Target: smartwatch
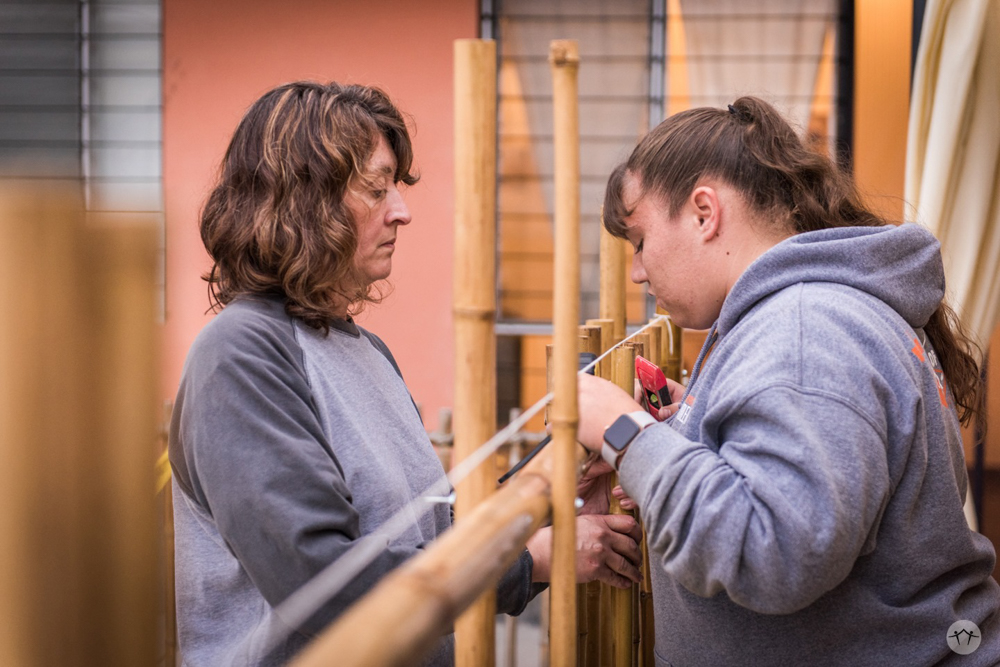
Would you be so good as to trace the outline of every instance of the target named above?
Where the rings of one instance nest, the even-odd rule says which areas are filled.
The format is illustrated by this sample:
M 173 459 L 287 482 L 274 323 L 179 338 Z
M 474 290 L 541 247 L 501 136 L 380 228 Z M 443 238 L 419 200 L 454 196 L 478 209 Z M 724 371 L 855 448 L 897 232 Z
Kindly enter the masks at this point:
M 655 418 L 645 411 L 636 411 L 619 416 L 604 432 L 604 440 L 601 453 L 603 458 L 614 470 L 618 470 L 619 461 L 632 441 L 647 427 L 658 422 Z

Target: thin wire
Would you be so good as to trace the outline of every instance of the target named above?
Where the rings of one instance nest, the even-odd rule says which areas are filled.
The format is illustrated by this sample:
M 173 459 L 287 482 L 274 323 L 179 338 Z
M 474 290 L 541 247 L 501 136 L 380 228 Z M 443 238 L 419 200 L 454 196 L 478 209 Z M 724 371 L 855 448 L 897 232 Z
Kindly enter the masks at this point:
M 490 457 L 498 448 L 509 440 L 554 398 L 554 394 L 550 392 L 502 429 L 406 505 L 401 508 L 374 532 L 357 540 L 346 552 L 316 575 L 275 608 L 272 620 L 264 630 L 267 634 L 265 639 L 266 653 L 274 649 L 292 629 L 300 627 L 328 601 L 350 583 L 397 537 L 436 503 L 427 502 L 429 496 L 446 496 L 479 465 Z M 661 320 L 667 319 L 666 315 L 659 315 L 606 351 L 578 372 L 584 375 L 618 347 Z

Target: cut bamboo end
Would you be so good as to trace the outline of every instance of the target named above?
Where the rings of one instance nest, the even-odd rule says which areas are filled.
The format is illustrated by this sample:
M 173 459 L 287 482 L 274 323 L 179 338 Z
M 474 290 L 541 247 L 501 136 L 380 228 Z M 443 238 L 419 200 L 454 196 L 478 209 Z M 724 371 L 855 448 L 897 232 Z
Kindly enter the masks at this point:
M 555 40 L 550 43 L 549 61 L 552 66 L 560 68 L 569 67 L 576 68 L 579 64 L 579 55 L 577 42 L 574 40 Z

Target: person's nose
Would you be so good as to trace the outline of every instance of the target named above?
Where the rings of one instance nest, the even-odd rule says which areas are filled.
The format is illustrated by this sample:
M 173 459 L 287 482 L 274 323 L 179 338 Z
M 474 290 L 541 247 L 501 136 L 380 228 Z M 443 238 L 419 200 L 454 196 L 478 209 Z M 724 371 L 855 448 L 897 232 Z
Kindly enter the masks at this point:
M 411 215 L 402 194 L 397 188 L 393 187 L 390 191 L 390 199 L 387 217 L 387 223 L 392 224 L 405 225 L 411 223 Z
M 642 262 L 642 257 L 641 253 L 633 254 L 630 274 L 630 278 L 633 283 L 640 284 L 648 281 L 645 269 Z

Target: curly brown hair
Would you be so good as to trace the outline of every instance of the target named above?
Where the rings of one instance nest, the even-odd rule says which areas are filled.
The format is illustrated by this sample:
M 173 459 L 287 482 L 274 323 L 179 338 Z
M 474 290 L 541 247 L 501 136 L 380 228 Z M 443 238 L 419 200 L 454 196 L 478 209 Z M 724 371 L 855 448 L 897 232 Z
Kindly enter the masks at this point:
M 831 160 L 808 149 L 782 115 L 765 101 L 747 95 L 736 100 L 728 110 L 706 107 L 692 109 L 670 116 L 641 140 L 627 160 L 615 168 L 608 181 L 603 210 L 604 226 L 615 236 L 626 238 L 626 219 L 631 213 L 624 199 L 625 180 L 631 173 L 639 182 L 641 195 L 656 194 L 666 206 L 669 216 L 674 217 L 702 177 L 718 177 L 736 189 L 757 215 L 788 222 L 792 234 L 848 226 L 880 226 L 891 224 L 866 206 L 851 176 L 838 168 Z M 962 424 L 968 424 L 981 408 L 980 351 L 950 307 L 943 301 L 924 328 L 938 357 L 953 394 Z
M 412 185 L 419 179 L 411 170 L 413 157 L 411 140 L 403 116 L 384 92 L 372 86 L 293 82 L 268 91 L 247 110 L 235 132 L 223 160 L 218 181 L 203 207 L 200 223 L 201 237 L 214 265 L 203 277 L 208 283 L 210 309 L 216 311 L 240 295 L 277 294 L 285 298 L 287 312 L 312 327 L 328 331 L 330 319 L 336 317 L 336 304 L 348 303 L 352 314 L 381 297 L 356 269 L 353 260 L 358 241 L 356 224 L 344 200 L 348 191 L 366 180 L 365 169 L 382 136 L 397 159 L 394 181 Z

